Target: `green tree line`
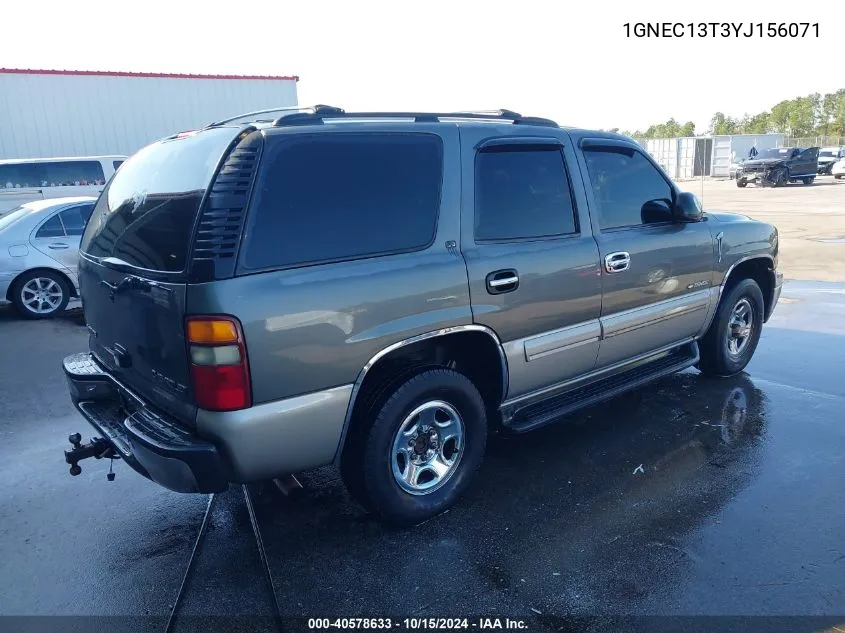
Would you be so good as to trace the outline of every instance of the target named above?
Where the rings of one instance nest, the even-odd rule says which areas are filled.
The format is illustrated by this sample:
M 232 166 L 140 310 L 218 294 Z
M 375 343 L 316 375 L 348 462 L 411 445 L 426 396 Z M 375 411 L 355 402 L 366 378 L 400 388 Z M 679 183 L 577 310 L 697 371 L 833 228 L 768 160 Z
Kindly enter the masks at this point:
M 747 113 L 741 117 L 730 117 L 721 112 L 715 113 L 711 120 L 709 128 L 705 133 L 718 135 L 780 133 L 793 137 L 812 136 L 845 136 L 845 89 L 840 89 L 835 92 L 822 95 L 818 93 L 783 101 L 775 105 L 769 110 L 752 115 Z M 650 126 L 644 131 L 622 132 L 634 138 L 658 138 L 695 136 L 695 125 L 691 121 L 681 124 L 671 117 L 667 122 Z

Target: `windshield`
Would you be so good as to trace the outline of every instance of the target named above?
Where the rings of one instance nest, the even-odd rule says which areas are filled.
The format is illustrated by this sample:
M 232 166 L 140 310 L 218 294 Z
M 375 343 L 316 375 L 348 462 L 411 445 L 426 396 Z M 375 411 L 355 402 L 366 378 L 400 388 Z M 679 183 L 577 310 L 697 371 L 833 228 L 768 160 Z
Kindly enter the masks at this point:
M 784 159 L 789 158 L 790 153 L 792 150 L 792 148 L 779 148 L 777 149 L 767 149 L 760 151 L 756 158 L 761 159 L 781 158 Z

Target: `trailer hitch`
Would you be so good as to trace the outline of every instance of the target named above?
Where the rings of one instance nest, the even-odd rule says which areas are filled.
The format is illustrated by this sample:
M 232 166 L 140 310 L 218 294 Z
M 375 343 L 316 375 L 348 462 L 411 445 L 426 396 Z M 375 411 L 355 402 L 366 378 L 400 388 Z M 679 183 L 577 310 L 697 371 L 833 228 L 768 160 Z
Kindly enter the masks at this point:
M 87 444 L 82 444 L 82 439 L 81 434 L 75 433 L 67 437 L 73 448 L 64 451 L 66 461 L 70 466 L 70 476 L 76 476 L 81 474 L 82 470 L 78 463 L 79 461 L 93 457 L 97 459 L 107 458 L 113 460 L 106 478 L 110 481 L 114 481 L 115 475 L 112 469 L 114 459 L 119 459 L 120 455 L 106 439 L 97 437 L 93 438 Z

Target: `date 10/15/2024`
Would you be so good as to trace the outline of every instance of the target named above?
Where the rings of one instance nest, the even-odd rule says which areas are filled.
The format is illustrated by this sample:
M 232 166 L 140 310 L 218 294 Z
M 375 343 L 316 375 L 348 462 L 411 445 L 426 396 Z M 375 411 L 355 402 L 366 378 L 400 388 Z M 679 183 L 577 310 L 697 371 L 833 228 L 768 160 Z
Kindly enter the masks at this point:
M 527 624 L 524 620 L 518 619 L 494 617 L 468 618 L 451 618 L 414 617 L 401 619 L 385 618 L 308 618 L 308 629 L 313 630 L 346 629 L 385 630 L 393 629 L 408 630 L 432 630 L 436 631 L 451 630 L 524 630 L 528 628 Z
M 622 24 L 627 38 L 703 38 L 707 37 L 720 38 L 791 38 L 819 37 L 819 23 L 799 22 L 764 23 L 726 22 L 642 22 Z

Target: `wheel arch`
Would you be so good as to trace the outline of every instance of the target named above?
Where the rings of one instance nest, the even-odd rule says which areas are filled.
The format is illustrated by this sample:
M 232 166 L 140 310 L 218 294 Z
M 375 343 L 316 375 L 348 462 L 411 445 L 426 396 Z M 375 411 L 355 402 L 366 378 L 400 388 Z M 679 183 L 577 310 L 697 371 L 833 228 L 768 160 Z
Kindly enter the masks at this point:
M 78 296 L 75 285 L 67 273 L 59 269 L 46 266 L 37 266 L 21 272 L 12 280 L 7 289 L 5 299 L 11 302 L 13 299 L 13 294 L 16 290 L 18 284 L 23 277 L 29 274 L 43 271 L 55 274 L 62 278 L 69 288 L 69 295 L 72 299 Z
M 774 296 L 776 285 L 776 275 L 774 261 L 771 255 L 759 254 L 742 258 L 736 262 L 727 270 L 719 291 L 720 299 L 723 294 L 743 279 L 753 279 L 760 287 L 764 300 L 764 322 L 767 321 L 772 312 L 774 304 Z
M 393 385 L 427 368 L 436 367 L 454 368 L 469 377 L 479 390 L 488 408 L 488 417 L 498 411 L 498 406 L 505 398 L 508 388 L 508 369 L 506 357 L 500 340 L 493 330 L 482 325 L 471 324 L 436 330 L 405 339 L 388 346 L 376 353 L 361 370 L 353 386 L 336 455 L 335 462 L 341 459 L 350 439 L 356 436 L 355 432 L 365 423 L 364 414 L 374 406 Z

